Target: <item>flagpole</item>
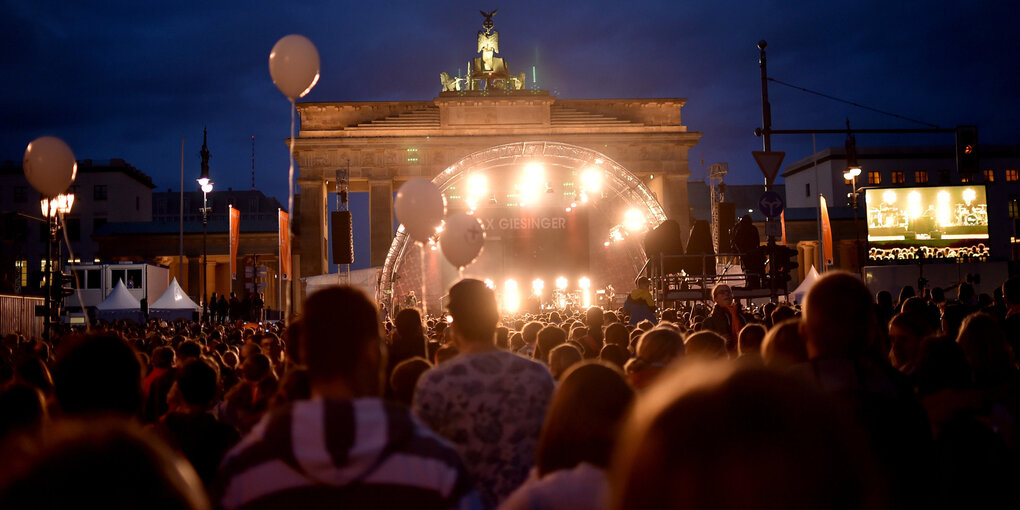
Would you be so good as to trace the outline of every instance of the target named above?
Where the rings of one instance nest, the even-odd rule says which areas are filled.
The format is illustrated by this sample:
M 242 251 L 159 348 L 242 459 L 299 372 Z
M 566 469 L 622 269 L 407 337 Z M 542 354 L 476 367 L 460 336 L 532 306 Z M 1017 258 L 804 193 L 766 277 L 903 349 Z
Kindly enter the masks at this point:
M 184 213 L 183 209 L 184 201 L 184 191 L 183 187 L 184 179 L 183 175 L 184 171 L 184 136 L 181 137 L 180 162 L 180 182 L 179 205 L 179 212 L 180 216 L 179 225 L 180 229 L 179 240 L 179 259 L 178 272 L 179 282 L 185 278 L 182 273 L 184 269 Z

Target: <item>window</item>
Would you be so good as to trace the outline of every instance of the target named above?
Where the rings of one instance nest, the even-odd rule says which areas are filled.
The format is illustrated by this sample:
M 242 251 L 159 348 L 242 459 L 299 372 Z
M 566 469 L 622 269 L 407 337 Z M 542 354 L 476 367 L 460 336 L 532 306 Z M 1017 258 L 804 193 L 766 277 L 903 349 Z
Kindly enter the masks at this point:
M 938 180 L 940 185 L 946 185 L 950 184 L 950 174 L 949 170 L 938 170 Z
M 991 183 L 995 181 L 995 173 L 994 169 L 987 169 L 983 171 L 983 173 L 985 182 Z
M 111 270 L 111 285 L 115 286 L 117 281 L 124 281 L 126 288 L 130 289 L 141 288 L 142 283 L 141 278 L 143 272 L 139 269 L 132 269 L 126 270 L 120 269 Z
M 805 186 L 805 197 L 810 197 L 811 195 L 811 187 L 810 183 L 806 183 Z
M 1016 198 L 1011 198 L 1008 202 L 1008 211 L 1010 219 L 1015 219 L 1020 218 L 1020 201 Z
M 968 183 L 972 182 L 972 176 L 969 174 L 961 174 L 960 178 L 960 182 L 963 183 Z
M 107 185 L 94 185 L 94 190 L 93 196 L 94 200 L 99 201 L 103 201 L 107 200 L 108 194 L 108 190 Z
M 928 183 L 928 172 L 923 170 L 919 170 L 914 172 L 914 178 L 916 184 L 924 184 Z
M 893 171 L 891 175 L 891 180 L 893 184 L 902 184 L 905 182 L 904 171 Z
M 80 241 L 81 233 L 80 222 L 80 218 L 73 218 L 65 217 L 65 226 L 69 242 L 70 241 Z
M 1020 174 L 1017 169 L 1005 169 L 1006 182 L 1015 182 L 1020 180 Z
M 97 217 L 93 219 L 93 227 L 92 232 L 94 233 L 98 231 L 101 227 L 107 223 L 107 218 L 103 217 Z
M 23 186 L 15 186 L 13 190 L 13 198 L 14 202 L 21 203 L 27 202 L 27 187 Z
M 136 196 L 136 211 L 139 211 L 140 209 L 140 197 L 138 196 Z
M 93 289 L 97 289 L 101 288 L 101 271 L 97 269 L 86 271 L 86 277 L 85 282 L 86 288 Z
M 881 175 L 880 171 L 868 171 L 868 185 L 877 185 L 882 183 Z
M 15 261 L 16 277 L 15 276 L 16 287 L 28 287 L 28 261 L 23 259 Z

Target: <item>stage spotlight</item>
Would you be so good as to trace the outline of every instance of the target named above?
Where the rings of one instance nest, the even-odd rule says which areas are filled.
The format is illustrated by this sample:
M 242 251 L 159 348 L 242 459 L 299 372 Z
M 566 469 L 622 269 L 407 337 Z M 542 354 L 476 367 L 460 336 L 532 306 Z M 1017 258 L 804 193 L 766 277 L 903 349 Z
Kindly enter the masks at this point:
M 908 195 L 908 210 L 907 210 L 909 219 L 913 220 L 921 216 L 922 211 L 921 196 L 919 192 L 915 190 L 910 192 Z
M 605 241 L 604 244 L 605 247 L 609 247 L 611 243 L 609 242 L 611 241 Z
M 589 278 L 587 277 L 581 277 L 579 280 L 579 288 L 584 289 L 589 289 L 591 286 L 591 282 Z
M 520 307 L 520 296 L 517 283 L 514 279 L 509 279 L 505 281 L 503 291 L 504 311 L 511 313 L 516 313 Z
M 544 282 L 541 278 L 536 278 L 532 283 L 532 289 L 534 294 L 541 297 L 544 287 Z
M 970 206 L 972 202 L 976 199 L 976 193 L 974 189 L 970 188 L 966 188 L 963 192 L 962 197 L 968 206 Z
M 624 213 L 623 226 L 629 233 L 635 233 L 643 231 L 646 225 L 646 220 L 643 214 L 637 209 L 631 208 Z
M 564 211 L 568 213 L 571 212 L 572 208 L 570 207 L 566 207 Z
M 603 177 L 602 172 L 600 169 L 593 167 L 588 167 L 582 171 L 580 175 L 581 187 L 586 191 L 594 193 L 598 193 L 601 189 Z
M 937 193 L 936 218 L 936 222 L 938 226 L 943 227 L 950 225 L 951 219 L 950 200 L 951 198 L 949 192 L 942 190 Z
M 882 196 L 883 202 L 890 205 L 895 203 L 897 199 L 897 195 L 895 191 L 891 189 L 884 191 Z
M 561 276 L 556 279 L 555 283 L 558 290 L 564 290 L 566 289 L 568 285 L 568 281 L 566 277 Z
M 485 286 L 489 288 L 490 289 L 495 289 L 494 281 L 490 279 L 486 278 L 484 281 Z
M 615 242 L 620 242 L 625 240 L 625 236 L 621 226 L 617 226 L 610 230 L 610 241 Z
M 590 292 L 591 282 L 588 277 L 582 277 L 579 281 L 579 286 L 581 290 L 582 306 L 586 308 L 591 306 L 591 290 Z
M 524 169 L 518 187 L 520 194 L 520 205 L 523 207 L 534 204 L 545 190 L 547 185 L 545 178 L 545 171 L 542 165 L 538 163 L 529 163 Z
M 582 191 L 580 194 L 580 199 L 582 204 L 586 204 L 588 201 L 588 196 L 586 192 Z

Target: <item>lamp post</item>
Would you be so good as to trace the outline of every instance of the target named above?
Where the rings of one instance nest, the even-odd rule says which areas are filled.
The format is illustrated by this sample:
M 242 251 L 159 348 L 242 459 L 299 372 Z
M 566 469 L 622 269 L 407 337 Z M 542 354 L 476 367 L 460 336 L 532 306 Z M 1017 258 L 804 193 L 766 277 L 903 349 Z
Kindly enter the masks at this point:
M 208 206 L 207 196 L 213 189 L 213 184 L 207 176 L 198 179 L 203 195 L 203 206 L 200 210 L 202 215 L 203 233 L 203 241 L 202 278 L 202 299 L 205 316 L 203 316 L 203 321 L 207 320 L 209 305 L 207 298 L 207 236 L 208 214 L 212 209 Z
M 40 203 L 42 216 L 46 219 L 49 234 L 47 242 L 46 267 L 45 271 L 46 283 L 46 319 L 44 323 L 44 337 L 49 340 L 49 332 L 54 315 L 53 310 L 55 302 L 55 290 L 53 284 L 53 262 L 52 258 L 57 240 L 57 234 L 60 228 L 59 218 L 71 211 L 75 198 L 74 194 L 60 194 L 53 198 L 43 198 Z M 60 263 L 59 253 L 55 264 L 59 267 Z

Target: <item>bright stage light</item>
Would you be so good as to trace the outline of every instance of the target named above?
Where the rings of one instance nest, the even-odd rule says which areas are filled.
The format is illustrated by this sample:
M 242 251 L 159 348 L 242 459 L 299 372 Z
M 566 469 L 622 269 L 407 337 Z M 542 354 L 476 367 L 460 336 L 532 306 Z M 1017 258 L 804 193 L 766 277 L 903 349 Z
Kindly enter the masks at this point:
M 605 241 L 604 244 L 605 247 L 609 247 L 611 243 L 609 242 L 611 241 Z
M 465 201 L 469 208 L 473 210 L 477 208 L 479 202 L 485 198 L 489 193 L 488 181 L 485 175 L 480 173 L 474 173 L 467 178 L 466 187 Z
M 637 209 L 630 209 L 625 212 L 623 222 L 623 226 L 629 233 L 635 233 L 643 231 L 646 225 L 646 219 L 642 213 Z
M 484 285 L 490 289 L 494 289 L 495 288 L 494 281 L 488 278 L 484 280 Z
M 950 195 L 947 191 L 943 190 L 938 192 L 937 196 L 936 215 L 936 224 L 941 227 L 948 226 L 951 220 L 950 199 Z
M 532 290 L 535 295 L 541 296 L 544 288 L 544 282 L 541 278 L 536 278 L 532 283 Z
M 883 202 L 890 205 L 895 203 L 897 199 L 897 195 L 895 191 L 890 189 L 885 191 L 882 196 Z
M 588 167 L 581 172 L 580 177 L 580 183 L 583 190 L 597 194 L 601 189 L 603 177 L 603 173 L 600 169 L 593 167 Z
M 907 211 L 910 219 L 915 219 L 921 216 L 921 196 L 919 192 L 915 190 L 910 192 L 908 195 L 908 207 Z
M 620 242 L 625 240 L 625 236 L 621 228 L 618 226 L 611 229 L 609 237 L 610 237 L 610 241 L 615 242 Z
M 503 310 L 510 313 L 516 313 L 520 307 L 520 296 L 517 283 L 514 279 L 509 279 L 505 281 L 503 291 Z
M 579 281 L 579 288 L 584 289 L 589 289 L 591 286 L 591 282 L 589 278 L 587 277 L 582 277 Z
M 975 190 L 971 188 L 968 188 L 963 191 L 962 197 L 968 206 L 976 199 L 976 194 Z
M 591 282 L 588 277 L 582 277 L 579 281 L 579 286 L 581 290 L 582 306 L 586 308 L 591 306 L 591 290 L 590 292 Z
M 558 290 L 564 290 L 566 289 L 568 285 L 568 281 L 566 277 L 561 276 L 556 279 L 555 283 Z
M 523 207 L 534 204 L 539 198 L 546 187 L 544 167 L 538 163 L 529 163 L 524 169 L 518 186 L 520 193 L 520 205 Z

